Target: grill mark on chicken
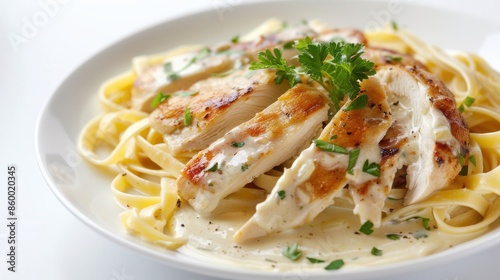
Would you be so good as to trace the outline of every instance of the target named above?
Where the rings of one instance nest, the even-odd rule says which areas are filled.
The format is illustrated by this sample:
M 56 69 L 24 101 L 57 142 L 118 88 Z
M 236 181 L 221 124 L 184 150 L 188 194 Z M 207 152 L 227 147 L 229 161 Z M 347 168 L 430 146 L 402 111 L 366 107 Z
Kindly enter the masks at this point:
M 291 157 L 296 153 L 295 148 L 300 147 L 307 143 L 320 128 L 323 121 L 327 120 L 328 100 L 322 93 L 311 87 L 304 84 L 298 84 L 284 94 L 274 103 L 248 121 L 236 127 L 230 131 L 222 138 L 213 143 L 206 149 L 200 152 L 188 162 L 177 181 L 178 194 L 186 200 L 200 213 L 210 213 L 217 205 L 219 200 L 249 183 L 256 177 Z M 245 143 L 240 147 L 232 146 L 236 143 Z M 217 172 L 209 171 L 217 164 Z M 245 166 L 245 170 L 241 169 L 240 166 Z

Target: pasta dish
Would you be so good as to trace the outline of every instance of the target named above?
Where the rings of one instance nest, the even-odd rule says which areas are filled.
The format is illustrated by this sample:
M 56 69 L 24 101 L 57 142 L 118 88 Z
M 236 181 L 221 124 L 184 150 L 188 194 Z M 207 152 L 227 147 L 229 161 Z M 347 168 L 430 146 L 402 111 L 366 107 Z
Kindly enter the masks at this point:
M 456 51 L 446 51 L 425 42 L 393 23 L 379 30 L 365 31 L 349 28 L 333 28 L 319 21 L 310 21 L 292 26 L 280 20 L 270 19 L 249 33 L 217 44 L 181 46 L 165 53 L 135 57 L 130 70 L 103 83 L 99 93 L 103 114 L 90 121 L 82 130 L 78 145 L 79 153 L 92 164 L 117 174 L 110 182 L 112 195 L 123 210 L 119 217 L 126 231 L 159 246 L 246 267 L 274 270 L 312 269 L 335 269 L 388 263 L 425 256 L 442 251 L 492 230 L 497 226 L 500 209 L 500 75 L 477 55 Z

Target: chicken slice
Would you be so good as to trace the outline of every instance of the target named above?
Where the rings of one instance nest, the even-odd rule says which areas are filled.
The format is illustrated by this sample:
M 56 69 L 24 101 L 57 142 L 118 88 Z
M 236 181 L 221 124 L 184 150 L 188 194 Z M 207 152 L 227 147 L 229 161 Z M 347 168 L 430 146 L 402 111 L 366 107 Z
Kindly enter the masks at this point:
M 357 43 L 362 44 L 366 46 L 367 44 L 367 40 L 362 31 L 352 28 L 336 28 L 334 29 L 328 29 L 321 32 L 317 37 L 317 41 L 321 42 L 344 41 L 348 43 Z
M 366 47 L 362 56 L 363 58 L 371 60 L 376 66 L 387 65 L 403 65 L 415 67 L 418 67 L 422 69 L 428 68 L 423 64 L 417 60 L 410 54 L 404 54 L 391 50 L 382 48 L 370 47 Z
M 162 92 L 166 94 L 189 88 L 193 83 L 210 77 L 216 73 L 221 73 L 232 69 L 235 65 L 236 56 L 232 54 L 211 55 L 211 49 L 203 48 L 199 50 L 177 55 L 161 63 L 148 63 L 147 58 L 140 58 L 135 61 L 135 72 L 137 76 L 132 88 L 131 109 L 148 112 L 152 112 L 151 102 L 158 92 Z
M 457 109 L 454 97 L 448 88 L 436 77 L 424 70 L 417 67 L 399 66 L 382 66 L 377 69 L 376 75 L 385 86 L 391 106 L 391 111 L 395 121 L 380 145 L 382 149 L 382 154 L 390 167 L 393 163 L 392 169 L 400 169 L 404 166 L 408 167 L 406 179 L 408 191 L 404 199 L 404 204 L 411 204 L 423 200 L 436 191 L 449 185 L 459 172 L 461 168 L 459 160 L 459 155 L 466 157 L 469 152 L 470 137 L 468 128 L 462 116 Z
M 361 109 L 344 111 L 350 103 L 345 104 L 341 110 L 337 113 L 320 135 L 319 140 L 342 147 L 348 150 L 348 154 L 325 151 L 313 144 L 301 153 L 289 170 L 287 168 L 265 201 L 257 205 L 256 212 L 253 216 L 234 236 L 234 240 L 238 242 L 293 228 L 310 222 L 327 207 L 333 204 L 336 193 L 348 183 L 354 185 L 357 191 L 356 200 L 359 206 L 356 211 L 367 219 L 381 219 L 375 216 L 389 192 L 385 185 L 376 185 L 365 189 L 365 183 L 372 182 L 378 178 L 362 171 L 362 166 L 365 161 L 372 162 L 379 162 L 381 157 L 378 144 L 392 123 L 389 106 L 385 92 L 377 78 L 371 77 L 361 83 L 361 93 L 368 96 L 368 106 Z M 356 151 L 360 151 L 355 165 L 349 170 L 349 163 L 350 153 L 353 158 Z
M 248 41 L 243 41 L 235 43 L 227 42 L 216 45 L 212 47 L 206 47 L 193 51 L 177 55 L 164 61 L 158 62 L 154 61 L 148 62 L 147 58 L 142 58 L 134 62 L 137 77 L 132 89 L 132 109 L 150 112 L 152 111 L 151 104 L 154 97 L 160 92 L 167 94 L 186 89 L 197 82 L 211 77 L 215 75 L 223 75 L 234 71 L 257 59 L 258 52 L 267 49 L 307 36 L 314 37 L 317 35 L 308 25 L 301 25 L 296 27 L 286 28 L 276 33 L 259 36 L 255 39 Z M 283 54 L 285 59 L 289 59 L 298 53 L 292 49 L 286 49 Z
M 288 89 L 288 85 L 284 83 L 276 85 L 274 81 L 275 77 L 274 71 L 268 70 L 251 71 L 244 69 L 222 78 L 214 77 L 199 82 L 190 87 L 187 94 L 181 92 L 171 97 L 161 104 L 150 116 L 150 125 L 158 132 L 164 134 L 164 140 L 170 150 L 174 154 L 185 151 L 201 150 L 207 147 L 213 142 L 218 139 L 231 129 L 255 116 L 259 112 L 274 102 Z M 189 109 L 190 124 L 186 126 L 186 108 Z
M 222 138 L 213 143 L 190 160 L 177 179 L 177 186 L 179 195 L 191 204 L 198 213 L 206 214 L 215 209 L 221 199 L 250 183 L 253 179 L 296 154 L 298 149 L 311 140 L 322 127 L 322 122 L 328 119 L 328 100 L 321 92 L 310 86 L 299 84 L 286 92 L 274 103 L 248 121 L 236 127 L 230 131 Z

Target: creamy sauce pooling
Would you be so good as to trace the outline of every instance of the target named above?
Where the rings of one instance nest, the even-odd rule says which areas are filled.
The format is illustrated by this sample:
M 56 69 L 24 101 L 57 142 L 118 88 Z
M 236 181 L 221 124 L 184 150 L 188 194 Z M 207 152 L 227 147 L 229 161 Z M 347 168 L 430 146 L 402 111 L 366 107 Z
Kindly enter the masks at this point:
M 361 225 L 358 216 L 352 213 L 352 207 L 345 200 L 337 198 L 335 205 L 328 207 L 311 223 L 296 229 L 237 244 L 232 239 L 233 234 L 255 213 L 255 205 L 266 198 L 266 191 L 254 189 L 245 189 L 224 199 L 210 216 L 201 216 L 187 203 L 183 202 L 171 221 L 172 230 L 188 239 L 187 244 L 178 250 L 191 256 L 228 265 L 279 271 L 298 270 L 321 270 L 332 261 L 342 259 L 347 267 L 358 267 L 393 263 L 429 255 L 449 248 L 478 236 L 480 234 L 456 236 L 437 231 L 431 223 L 430 230 L 426 230 L 420 218 L 397 223 L 385 221 L 380 228 L 374 228 L 373 234 L 367 235 L 359 231 Z M 293 245 L 296 241 L 303 256 L 294 262 L 282 255 L 283 248 Z M 386 204 L 390 207 L 400 207 L 401 201 L 388 200 Z M 374 256 L 371 251 L 374 247 L 383 252 L 381 256 Z M 326 262 L 313 264 L 306 257 L 320 259 Z M 387 234 L 400 236 L 398 240 L 388 239 Z

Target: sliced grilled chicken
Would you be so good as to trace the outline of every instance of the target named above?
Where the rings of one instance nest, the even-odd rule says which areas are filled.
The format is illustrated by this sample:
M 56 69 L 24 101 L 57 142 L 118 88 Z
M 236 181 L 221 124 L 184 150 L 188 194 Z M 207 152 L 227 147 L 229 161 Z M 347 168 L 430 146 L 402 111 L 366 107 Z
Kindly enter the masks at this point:
M 210 48 L 206 47 L 199 50 L 193 51 L 175 56 L 165 61 L 158 62 L 154 61 L 148 63 L 147 59 L 136 63 L 135 71 L 137 78 L 132 89 L 132 109 L 149 112 L 153 111 L 150 105 L 157 93 L 162 92 L 165 94 L 170 94 L 180 90 L 185 90 L 196 82 L 203 80 L 218 74 L 225 74 L 236 70 L 252 61 L 257 59 L 258 52 L 270 48 L 307 36 L 314 37 L 317 35 L 308 25 L 301 25 L 296 27 L 286 28 L 274 34 L 264 34 L 253 40 L 234 43 L 224 43 L 218 44 Z M 292 50 L 284 50 L 284 58 L 289 59 L 297 54 Z
M 364 48 L 363 58 L 371 60 L 376 66 L 387 65 L 405 65 L 407 66 L 418 67 L 422 69 L 428 68 L 423 64 L 417 60 L 410 54 L 403 54 L 392 50 L 380 48 L 370 47 Z
M 210 77 L 215 73 L 220 73 L 234 69 L 236 56 L 233 54 L 225 54 L 213 55 L 207 47 L 202 49 L 178 55 L 166 61 L 159 63 L 148 63 L 146 58 L 142 62 L 136 61 L 135 71 L 137 76 L 131 92 L 132 96 L 131 103 L 132 101 L 131 109 L 148 112 L 152 112 L 151 102 L 158 92 L 162 92 L 166 94 L 189 88 L 193 83 Z
M 377 69 L 377 76 L 385 86 L 391 106 L 391 111 L 395 122 L 380 145 L 384 156 L 389 162 L 394 162 L 398 169 L 407 165 L 407 175 L 406 179 L 408 191 L 404 200 L 404 204 L 411 204 L 423 200 L 436 191 L 445 187 L 453 180 L 460 171 L 459 154 L 466 158 L 469 152 L 470 135 L 467 125 L 456 107 L 454 96 L 444 84 L 434 76 L 426 71 L 417 67 L 399 66 L 382 66 Z
M 362 171 L 362 167 L 365 161 L 379 163 L 381 158 L 378 144 L 392 123 L 389 106 L 385 92 L 377 78 L 372 78 L 361 82 L 361 94 L 368 96 L 368 106 L 361 109 L 345 111 L 350 103 L 345 104 L 330 122 L 320 135 L 319 139 L 323 143 L 332 144 L 345 148 L 349 153 L 326 151 L 313 144 L 301 153 L 290 169 L 286 169 L 284 173 L 265 201 L 257 205 L 256 212 L 252 218 L 234 235 L 234 240 L 238 242 L 293 228 L 310 222 L 327 207 L 333 204 L 336 193 L 348 183 L 355 189 L 356 211 L 366 219 L 380 220 L 380 210 L 389 190 L 389 186 L 377 184 L 378 178 Z M 355 165 L 349 168 L 349 158 L 354 156 L 358 148 L 360 152 Z
M 322 31 L 317 37 L 317 41 L 322 42 L 340 41 L 344 41 L 350 43 L 358 43 L 362 44 L 366 46 L 367 44 L 367 40 L 362 31 L 352 28 L 337 28 L 333 29 L 327 29 Z
M 269 105 L 276 101 L 278 97 L 288 89 L 288 85 L 284 83 L 276 85 L 274 81 L 276 74 L 272 71 L 264 70 L 252 71 L 244 69 L 222 78 L 214 77 L 199 82 L 188 88 L 188 93 L 193 94 L 187 96 L 181 92 L 171 97 L 161 104 L 150 116 L 150 123 L 153 128 L 164 135 L 164 140 L 170 150 L 174 154 L 185 151 L 191 151 L 204 149 L 211 143 L 219 138 L 232 128 L 250 119 Z M 186 117 L 190 117 L 190 123 L 186 125 Z M 187 107 L 190 113 L 186 116 Z
M 406 170 L 405 184 L 408 189 L 404 199 L 404 204 L 411 204 L 423 200 L 436 191 L 447 186 L 456 176 L 460 170 L 459 156 L 467 157 L 469 150 L 470 137 L 466 123 L 456 108 L 454 97 L 444 84 L 431 74 L 420 68 L 400 65 L 378 67 L 377 73 L 371 80 L 383 86 L 389 108 L 383 106 L 381 110 L 387 112 L 390 116 L 384 124 L 378 125 L 374 131 L 365 131 L 359 128 L 358 122 L 348 123 L 340 130 L 331 123 L 343 124 L 339 119 L 346 112 L 340 112 L 323 132 L 320 139 L 325 140 L 332 134 L 338 135 L 333 143 L 350 147 L 348 138 L 341 133 L 342 129 L 360 131 L 370 138 L 360 141 L 360 155 L 353 170 L 353 175 L 346 175 L 346 165 L 347 155 L 330 155 L 313 146 L 303 152 L 292 166 L 278 181 L 270 196 L 262 203 L 258 205 L 256 214 L 235 234 L 234 239 L 238 242 L 303 225 L 311 220 L 326 207 L 333 203 L 334 193 L 347 184 L 355 205 L 354 212 L 359 214 L 361 222 L 369 220 L 376 226 L 380 225 L 381 211 L 388 193 L 399 171 Z M 369 162 L 379 162 L 380 176 L 367 178 L 363 172 L 356 173 L 356 166 L 365 165 L 364 160 L 369 168 Z M 366 116 L 366 109 L 357 111 L 360 115 L 350 116 L 349 120 L 356 118 L 373 119 Z M 378 108 L 377 102 L 369 101 L 368 108 Z M 279 198 L 279 192 L 286 195 L 284 200 Z M 360 157 L 366 152 L 370 156 Z M 378 161 L 374 153 L 379 155 Z M 325 197 L 318 195 L 326 193 Z
M 307 85 L 299 84 L 286 92 L 274 103 L 248 121 L 236 127 L 230 131 L 222 138 L 213 143 L 190 160 L 177 179 L 177 186 L 179 195 L 191 204 L 198 213 L 206 214 L 215 209 L 221 199 L 243 187 L 255 178 L 275 166 L 280 164 L 296 154 L 298 149 L 311 140 L 322 127 L 322 122 L 328 119 L 328 100 L 321 92 Z

